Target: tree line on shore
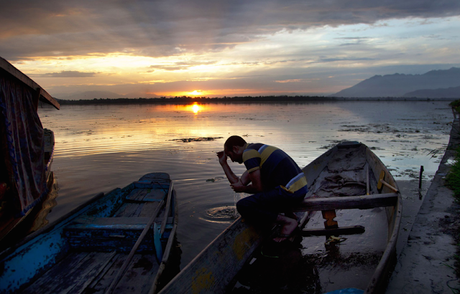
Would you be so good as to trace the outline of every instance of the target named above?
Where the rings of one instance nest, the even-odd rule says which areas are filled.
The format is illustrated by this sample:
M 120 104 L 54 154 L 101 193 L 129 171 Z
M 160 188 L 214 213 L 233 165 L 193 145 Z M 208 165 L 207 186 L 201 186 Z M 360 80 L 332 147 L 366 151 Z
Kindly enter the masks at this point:
M 155 98 L 99 98 L 74 100 L 56 99 L 61 105 L 90 104 L 181 104 L 200 103 L 204 104 L 209 103 L 291 103 L 314 102 L 348 101 L 352 101 L 356 100 L 363 101 L 422 101 L 441 100 L 426 98 L 421 99 L 417 98 L 397 97 L 380 97 L 358 98 L 337 97 L 315 96 L 245 96 L 213 98 L 203 97 L 193 97 L 183 96 L 170 98 L 165 97 Z

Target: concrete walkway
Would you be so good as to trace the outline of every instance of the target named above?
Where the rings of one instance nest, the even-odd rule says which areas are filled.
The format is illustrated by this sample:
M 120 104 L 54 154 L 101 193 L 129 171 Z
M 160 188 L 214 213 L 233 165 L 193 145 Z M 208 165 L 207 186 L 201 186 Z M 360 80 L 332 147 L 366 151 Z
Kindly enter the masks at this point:
M 449 145 L 442 160 L 420 208 L 407 240 L 398 240 L 402 242 L 407 242 L 403 248 L 388 286 L 386 293 L 460 293 L 460 283 L 456 277 L 454 265 L 457 248 L 452 236 L 460 224 L 460 206 L 454 202 L 453 192 L 444 186 L 444 179 L 450 167 L 449 162 L 455 155 L 455 149 L 460 147 L 460 127 L 458 119 L 456 119 L 451 130 Z

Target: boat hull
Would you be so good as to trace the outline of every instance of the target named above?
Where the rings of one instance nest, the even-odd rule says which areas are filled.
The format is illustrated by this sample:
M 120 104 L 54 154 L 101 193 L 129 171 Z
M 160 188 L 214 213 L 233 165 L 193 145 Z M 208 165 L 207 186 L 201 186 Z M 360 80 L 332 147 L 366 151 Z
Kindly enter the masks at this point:
M 20 292 L 25 293 L 69 293 L 89 292 L 94 293 L 106 292 L 109 288 L 116 292 L 130 291 L 134 290 L 138 293 L 147 293 L 151 290 L 155 293 L 162 284 L 162 275 L 173 247 L 177 225 L 177 205 L 173 188 L 169 175 L 162 173 L 147 174 L 139 180 L 122 189 L 116 189 L 107 194 L 100 194 L 54 223 L 34 233 L 20 244 L 3 252 L 0 257 L 3 270 L 0 276 L 0 293 Z M 156 245 L 162 250 L 154 250 Z
M 45 134 L 44 159 L 46 172 L 45 170 L 46 192 L 42 195 L 43 196 L 33 203 L 33 207 L 28 210 L 23 214 L 18 213 L 13 209 L 9 207 L 5 209 L 6 211 L 0 210 L 0 240 L 2 244 L 0 250 L 4 249 L 9 245 L 13 244 L 25 237 L 25 236 L 30 230 L 30 224 L 32 224 L 34 219 L 40 211 L 43 203 L 49 196 L 49 192 L 52 190 L 52 186 L 55 180 L 51 169 L 54 153 L 54 132 L 48 129 L 44 129 Z
M 268 291 L 284 293 L 294 290 L 300 293 L 322 293 L 350 287 L 363 289 L 366 293 L 383 293 L 396 258 L 396 244 L 401 218 L 401 197 L 395 181 L 384 165 L 370 149 L 363 144 L 352 142 L 336 145 L 303 169 L 309 184 L 309 191 L 304 201 L 292 210 L 304 213 L 298 227 L 306 226 L 294 243 L 288 242 L 283 245 L 274 245 L 269 239 L 268 235 L 252 229 L 251 237 L 244 240 L 247 251 L 242 260 L 231 250 L 227 249 L 232 242 L 242 242 L 237 239 L 251 228 L 239 219 L 220 235 L 172 280 L 160 293 L 240 293 L 262 293 Z M 328 178 L 339 182 L 343 180 L 344 186 L 328 182 Z M 382 172 L 384 173 L 384 180 L 388 185 L 379 185 Z M 356 272 L 349 271 L 353 266 L 359 273 L 356 279 Z M 346 177 L 353 178 L 345 182 Z

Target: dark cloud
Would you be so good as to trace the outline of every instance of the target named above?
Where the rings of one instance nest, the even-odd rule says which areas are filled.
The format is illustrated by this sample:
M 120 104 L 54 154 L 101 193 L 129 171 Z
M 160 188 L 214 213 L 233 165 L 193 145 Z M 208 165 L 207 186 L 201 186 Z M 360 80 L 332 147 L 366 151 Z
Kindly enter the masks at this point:
M 317 61 L 320 62 L 329 62 L 346 61 L 369 61 L 376 60 L 378 59 L 370 58 L 360 58 L 354 57 L 356 58 L 321 58 Z
M 190 61 L 186 62 L 176 62 L 171 64 L 165 65 L 151 65 L 150 68 L 151 71 L 160 70 L 172 71 L 185 70 L 195 66 L 208 65 L 214 64 L 217 62 L 215 61 L 200 61 L 202 62 L 194 61 Z
M 238 0 L 234 1 L 222 0 L 209 1 L 201 0 L 134 1 L 112 0 L 34 0 L 0 0 L 0 55 L 10 60 L 38 56 L 66 56 L 94 53 L 126 52 L 150 56 L 166 56 L 178 54 L 186 50 L 190 52 L 201 52 L 218 51 L 259 38 L 264 34 L 271 34 L 281 30 L 304 29 L 317 26 L 365 23 L 370 24 L 386 19 L 414 17 L 427 18 L 460 15 L 460 0 L 425 0 L 391 1 L 373 0 L 366 1 L 346 0 L 318 1 L 282 1 L 264 0 L 254 1 Z
M 368 37 L 345 37 L 341 38 L 335 38 L 337 39 L 347 41 L 344 43 L 340 44 L 340 46 L 347 46 L 360 45 L 367 44 L 369 40 L 372 40 L 372 38 Z

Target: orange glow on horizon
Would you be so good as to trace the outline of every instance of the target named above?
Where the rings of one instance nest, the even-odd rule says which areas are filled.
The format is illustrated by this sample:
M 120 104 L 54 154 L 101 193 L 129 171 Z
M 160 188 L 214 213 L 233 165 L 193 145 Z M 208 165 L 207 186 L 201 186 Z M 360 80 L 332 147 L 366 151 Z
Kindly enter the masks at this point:
M 200 95 L 204 95 L 204 93 L 200 90 L 194 90 L 194 91 L 187 93 L 190 95 L 196 96 Z
M 242 96 L 261 96 L 284 95 L 306 95 L 302 93 L 297 91 L 288 91 L 284 90 L 280 91 L 269 90 L 263 90 L 255 91 L 252 89 L 220 89 L 222 90 L 208 91 L 195 90 L 191 92 L 155 92 L 156 96 L 173 97 L 211 98 L 235 97 Z M 324 92 L 322 88 L 316 91 L 311 91 L 320 94 Z M 339 91 L 343 89 L 340 87 L 336 89 Z

